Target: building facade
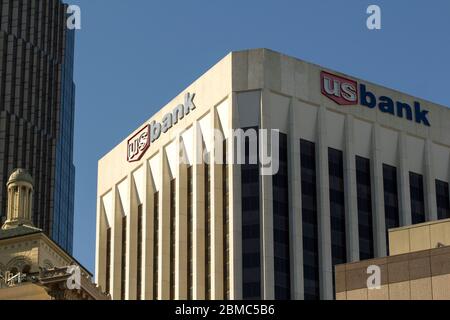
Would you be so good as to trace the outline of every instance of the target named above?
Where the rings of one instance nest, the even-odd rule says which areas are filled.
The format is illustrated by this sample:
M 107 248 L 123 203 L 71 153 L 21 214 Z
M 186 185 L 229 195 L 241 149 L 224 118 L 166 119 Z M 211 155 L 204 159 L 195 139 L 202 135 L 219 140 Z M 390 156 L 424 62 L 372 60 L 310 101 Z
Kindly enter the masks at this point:
M 0 206 L 1 224 L 6 216 L 6 182 L 13 169 L 19 167 L 27 169 L 35 179 L 34 224 L 43 230 L 67 251 L 71 252 L 73 239 L 74 189 L 75 169 L 73 163 L 73 142 L 75 95 L 73 79 L 74 31 L 66 28 L 67 6 L 59 0 L 0 0 Z
M 117 299 L 334 299 L 334 265 L 387 255 L 387 229 L 449 217 L 450 113 L 447 108 L 265 49 L 230 53 L 99 161 L 98 183 L 96 281 Z M 278 160 L 270 175 L 264 149 Z M 279 133 L 263 135 L 264 128 Z M 252 149 L 252 138 L 260 143 Z M 224 140 L 215 139 L 220 132 Z
M 450 219 L 445 219 L 408 226 L 389 230 L 389 238 L 390 256 L 346 264 L 336 266 L 336 299 L 341 300 L 450 300 Z M 378 267 L 378 284 L 368 278 L 374 275 L 373 266 Z
M 32 220 L 34 187 L 33 179 L 25 169 L 15 169 L 7 181 L 7 220 L 0 230 L 0 300 L 110 300 L 109 296 L 103 293 L 99 287 L 92 283 L 92 275 L 64 250 L 46 235 L 41 229 L 34 227 Z

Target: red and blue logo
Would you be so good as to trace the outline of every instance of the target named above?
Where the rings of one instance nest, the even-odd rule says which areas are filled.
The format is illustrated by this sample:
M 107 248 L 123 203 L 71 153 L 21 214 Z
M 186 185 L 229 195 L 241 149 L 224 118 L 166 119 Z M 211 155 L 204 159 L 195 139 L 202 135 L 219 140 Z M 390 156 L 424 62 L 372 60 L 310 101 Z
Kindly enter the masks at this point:
M 344 105 L 348 106 L 360 104 L 371 109 L 378 107 L 381 112 L 389 114 L 430 127 L 431 126 L 428 117 L 429 111 L 422 109 L 421 104 L 415 100 L 413 105 L 403 102 L 394 100 L 386 96 L 382 96 L 378 97 L 373 93 L 368 90 L 366 85 L 362 84 L 358 85 L 356 81 L 323 71 L 321 73 L 321 91 L 323 95 L 340 105 Z
M 147 125 L 144 127 L 131 138 L 127 141 L 127 158 L 128 162 L 135 162 L 141 160 L 141 159 L 150 146 L 150 127 L 151 126 Z

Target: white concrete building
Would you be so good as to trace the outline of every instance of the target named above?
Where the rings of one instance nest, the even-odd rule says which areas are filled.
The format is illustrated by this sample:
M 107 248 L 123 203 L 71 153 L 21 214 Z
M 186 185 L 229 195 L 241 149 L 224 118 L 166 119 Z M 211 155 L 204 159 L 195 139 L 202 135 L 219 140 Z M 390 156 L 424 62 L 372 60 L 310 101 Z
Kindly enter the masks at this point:
M 450 111 L 445 107 L 265 49 L 257 49 L 229 54 L 99 161 L 98 183 L 96 281 L 117 299 L 333 299 L 333 265 L 387 255 L 387 229 L 450 217 L 449 191 Z M 275 175 L 260 175 L 261 165 L 198 164 L 204 150 L 212 156 L 223 144 L 213 142 L 213 129 L 221 129 L 226 139 L 226 156 L 232 158 L 235 142 L 230 130 L 239 128 L 279 129 L 279 172 Z M 183 150 L 186 161 L 178 162 L 177 147 Z

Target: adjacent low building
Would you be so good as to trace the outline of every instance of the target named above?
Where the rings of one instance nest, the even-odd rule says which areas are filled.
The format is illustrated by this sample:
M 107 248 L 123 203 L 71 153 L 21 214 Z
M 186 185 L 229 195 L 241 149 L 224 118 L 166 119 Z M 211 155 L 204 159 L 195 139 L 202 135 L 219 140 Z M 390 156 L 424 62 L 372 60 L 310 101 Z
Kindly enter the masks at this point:
M 44 231 L 33 226 L 32 209 L 34 188 L 32 177 L 24 170 L 18 169 L 13 171 L 7 183 L 8 204 L 7 209 L 7 219 L 0 232 L 0 300 L 106 300 L 110 298 L 107 294 L 102 293 L 101 288 L 92 283 L 92 275 L 61 247 L 47 236 Z
M 389 230 L 390 256 L 336 266 L 336 300 L 450 300 L 450 218 L 446 220 L 431 222 Z M 373 273 L 373 266 L 379 267 L 379 285 L 373 289 L 373 281 L 366 282 Z
M 230 53 L 150 118 L 145 114 L 141 125 L 98 162 L 96 281 L 117 299 L 334 299 L 334 265 L 387 256 L 387 229 L 450 218 L 450 109 L 434 103 L 265 49 L 257 49 Z M 264 161 L 270 153 L 277 162 Z M 239 154 L 246 160 L 238 163 Z M 221 134 L 222 139 L 212 139 Z

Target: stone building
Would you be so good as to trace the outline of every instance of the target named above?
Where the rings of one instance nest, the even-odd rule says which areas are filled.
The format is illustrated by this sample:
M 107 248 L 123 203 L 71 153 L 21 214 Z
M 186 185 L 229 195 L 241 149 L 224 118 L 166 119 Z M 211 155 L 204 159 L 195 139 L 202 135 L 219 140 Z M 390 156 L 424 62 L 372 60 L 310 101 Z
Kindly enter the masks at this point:
M 91 282 L 92 274 L 87 270 L 55 242 L 48 237 L 42 230 L 33 226 L 32 208 L 33 202 L 33 179 L 24 169 L 17 169 L 11 175 L 7 183 L 8 204 L 7 209 L 7 219 L 0 232 L 0 300 L 106 300 L 110 297 L 102 293 L 100 288 Z
M 389 256 L 336 266 L 336 299 L 341 300 L 450 300 L 450 219 L 446 219 L 393 229 L 389 231 Z M 379 268 L 379 284 L 375 287 L 373 282 L 368 280 L 373 273 L 373 266 Z

